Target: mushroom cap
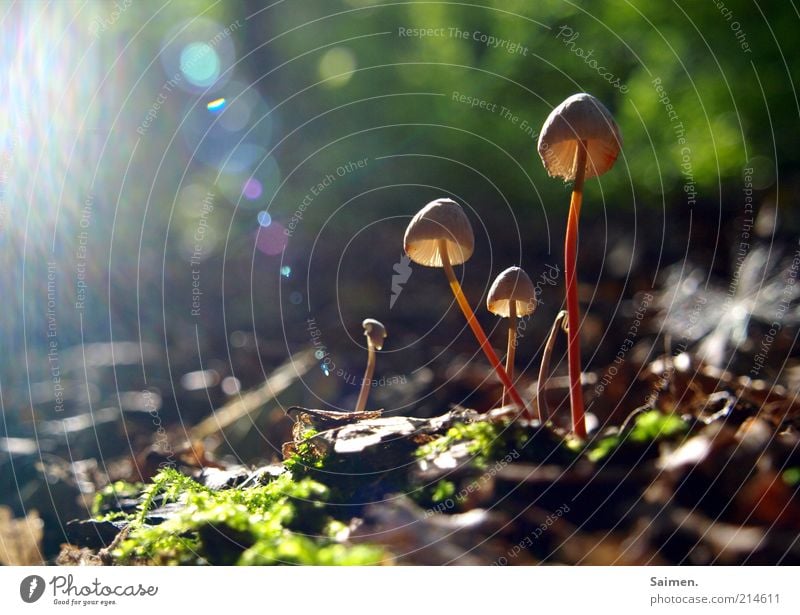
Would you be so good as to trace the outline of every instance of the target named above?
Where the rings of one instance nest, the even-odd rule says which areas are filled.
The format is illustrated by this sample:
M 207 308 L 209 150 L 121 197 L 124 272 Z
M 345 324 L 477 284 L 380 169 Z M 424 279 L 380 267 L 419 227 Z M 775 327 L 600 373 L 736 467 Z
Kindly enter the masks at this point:
M 364 334 L 368 339 L 369 343 L 376 349 L 381 351 L 384 339 L 387 337 L 387 331 L 383 324 L 377 320 L 368 318 L 363 321 L 362 325 L 364 329 Z
M 535 288 L 530 278 L 525 271 L 518 267 L 512 266 L 500 273 L 493 282 L 487 297 L 487 310 L 501 317 L 509 317 L 511 301 L 516 301 L 516 316 L 524 316 L 533 313 L 537 305 Z
M 538 142 L 538 151 L 545 168 L 551 177 L 561 177 L 568 181 L 574 180 L 576 175 L 575 157 L 579 140 L 586 141 L 587 152 L 586 179 L 604 174 L 614 165 L 622 145 L 622 138 L 618 127 L 610 112 L 598 99 L 588 93 L 579 93 L 568 98 L 552 110 L 544 124 Z
M 429 203 L 414 216 L 407 227 L 404 238 L 404 248 L 407 255 L 416 263 L 431 267 L 442 267 L 443 264 L 439 248 L 439 240 L 445 239 L 451 265 L 461 264 L 470 258 L 474 249 L 474 236 L 472 227 L 462 207 L 450 198 L 440 198 Z

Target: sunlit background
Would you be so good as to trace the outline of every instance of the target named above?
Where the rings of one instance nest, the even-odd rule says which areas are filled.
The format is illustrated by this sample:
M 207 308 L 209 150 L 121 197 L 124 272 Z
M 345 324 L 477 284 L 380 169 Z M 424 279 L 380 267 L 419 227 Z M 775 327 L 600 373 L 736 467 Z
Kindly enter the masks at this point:
M 122 2 L 3 2 L 2 9 L 3 144 L 2 239 L 6 261 L 1 273 L 8 304 L 2 313 L 3 393 L 16 404 L 36 401 L 32 388 L 49 368 L 41 354 L 56 342 L 59 353 L 81 343 L 119 340 L 153 344 L 166 380 L 208 361 L 228 363 L 230 347 L 262 341 L 257 351 L 272 365 L 309 342 L 304 324 L 309 316 L 323 324 L 329 351 L 341 343 L 346 356 L 357 345 L 362 316 L 387 316 L 393 266 L 399 259 L 404 221 L 430 197 L 451 193 L 469 207 L 476 221 L 479 249 L 466 281 L 479 296 L 501 264 L 521 262 L 535 273 L 547 263 L 559 263 L 565 188 L 546 178 L 534 152 L 539 126 L 551 106 L 575 90 L 589 90 L 606 102 L 622 126 L 626 147 L 615 171 L 589 187 L 587 223 L 599 239 L 585 263 L 588 282 L 607 272 L 630 277 L 691 253 L 701 253 L 712 273 L 727 274 L 725 220 L 743 216 L 742 172 L 750 167 L 758 201 L 790 202 L 798 157 L 793 141 L 798 109 L 791 29 L 797 15 L 766 17 L 746 2 L 728 7 L 632 3 L 624 10 L 562 3 L 492 3 L 483 8 L 442 4 L 399 5 L 362 1 L 222 4 Z M 396 348 L 411 345 L 432 329 L 448 302 L 444 295 L 427 306 L 403 297 L 392 312 Z M 783 206 L 785 230 L 793 229 L 797 216 Z M 439 283 L 426 272 L 419 272 L 419 285 Z M 691 169 L 677 127 L 685 129 Z M 681 240 L 662 243 L 667 234 Z

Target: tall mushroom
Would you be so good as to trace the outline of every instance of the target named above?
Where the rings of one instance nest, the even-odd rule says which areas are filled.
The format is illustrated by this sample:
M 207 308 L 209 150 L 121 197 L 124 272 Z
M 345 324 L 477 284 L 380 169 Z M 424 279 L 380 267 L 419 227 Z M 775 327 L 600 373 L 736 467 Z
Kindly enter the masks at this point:
M 430 202 L 413 217 L 407 228 L 404 238 L 404 248 L 407 255 L 415 262 L 424 266 L 443 268 L 454 296 L 481 348 L 493 367 L 513 402 L 521 411 L 527 408 L 491 346 L 469 303 L 451 266 L 464 263 L 472 255 L 474 248 L 474 236 L 471 224 L 461 206 L 451 199 L 443 198 Z
M 568 356 L 572 421 L 575 434 L 580 438 L 585 438 L 586 434 L 581 378 L 579 331 L 580 323 L 576 273 L 578 224 L 585 178 L 590 178 L 604 174 L 613 166 L 621 149 L 622 139 L 617 125 L 610 113 L 598 99 L 586 93 L 579 93 L 568 98 L 554 109 L 544 123 L 538 142 L 538 151 L 546 170 L 551 177 L 560 177 L 567 181 L 574 181 L 569 210 L 565 242 L 565 274 L 567 289 L 568 335 Z
M 527 273 L 519 267 L 514 266 L 506 269 L 497 276 L 490 288 L 487 298 L 487 309 L 492 313 L 501 317 L 508 318 L 508 337 L 505 370 L 513 383 L 514 377 L 514 366 L 518 317 L 529 315 L 533 313 L 536 307 L 535 287 Z M 504 391 L 504 403 L 506 391 Z
M 360 412 L 365 410 L 370 387 L 371 387 L 376 362 L 375 351 L 382 349 L 384 339 L 388 336 L 383 324 L 374 319 L 365 319 L 362 323 L 367 340 L 368 354 L 368 360 L 358 399 L 356 404 L 355 411 Z

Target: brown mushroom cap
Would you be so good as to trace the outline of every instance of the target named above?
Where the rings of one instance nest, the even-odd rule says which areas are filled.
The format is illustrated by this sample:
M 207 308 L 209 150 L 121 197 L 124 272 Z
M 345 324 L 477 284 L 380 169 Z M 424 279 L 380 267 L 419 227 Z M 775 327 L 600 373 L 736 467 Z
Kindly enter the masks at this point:
M 404 238 L 404 248 L 407 255 L 416 263 L 431 267 L 442 267 L 443 264 L 439 248 L 439 240 L 446 239 L 448 254 L 451 264 L 458 265 L 469 259 L 474 249 L 474 236 L 472 227 L 462 207 L 450 198 L 441 198 L 429 203 L 413 217 L 406 230 Z
M 545 121 L 538 142 L 538 151 L 546 170 L 551 177 L 561 177 L 568 181 L 574 180 L 576 175 L 575 156 L 579 140 L 585 140 L 587 149 L 586 179 L 604 174 L 614 165 L 622 145 L 622 138 L 618 127 L 610 112 L 597 98 L 585 93 L 580 93 L 569 97 L 554 109 Z
M 516 316 L 523 316 L 533 313 L 536 307 L 535 288 L 530 278 L 525 271 L 518 267 L 510 267 L 499 274 L 494 281 L 487 296 L 487 310 L 501 317 L 509 317 L 511 301 L 516 301 Z
M 383 324 L 377 320 L 368 318 L 363 321 L 362 325 L 364 329 L 364 334 L 375 349 L 380 350 L 382 349 L 384 339 L 387 337 L 387 332 Z

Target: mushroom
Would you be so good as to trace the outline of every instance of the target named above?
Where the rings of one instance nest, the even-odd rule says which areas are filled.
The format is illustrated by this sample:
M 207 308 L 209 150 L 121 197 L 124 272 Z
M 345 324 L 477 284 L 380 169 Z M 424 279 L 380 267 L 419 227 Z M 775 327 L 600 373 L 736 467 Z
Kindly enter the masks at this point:
M 514 266 L 506 269 L 497 276 L 490 288 L 487 298 L 487 309 L 492 313 L 501 317 L 508 318 L 508 337 L 505 370 L 512 382 L 514 378 L 514 367 L 515 351 L 517 344 L 516 338 L 518 317 L 532 314 L 536 307 L 535 288 L 530 278 L 525 271 L 518 267 Z M 504 390 L 503 403 L 505 402 L 505 392 Z
M 375 351 L 382 349 L 384 339 L 388 336 L 383 324 L 377 320 L 368 318 L 363 321 L 364 334 L 367 339 L 368 356 L 368 360 L 358 399 L 356 404 L 355 411 L 360 412 L 365 410 L 367 399 L 372 381 L 376 362 Z
M 407 255 L 415 262 L 423 266 L 443 268 L 454 296 L 481 348 L 496 372 L 513 402 L 522 410 L 526 409 L 525 405 L 491 346 L 469 303 L 451 266 L 464 263 L 472 255 L 474 248 L 474 236 L 472 227 L 465 213 L 459 204 L 448 198 L 442 198 L 430 202 L 413 217 L 406 230 L 404 238 L 404 248 Z
M 576 272 L 578 224 L 585 178 L 599 176 L 611 169 L 621 149 L 622 139 L 618 127 L 610 113 L 600 101 L 587 93 L 579 93 L 568 98 L 554 109 L 544 123 L 538 143 L 538 151 L 545 168 L 550 176 L 574 182 L 569 211 L 565 242 L 565 274 L 567 290 L 568 332 L 568 354 L 571 409 L 573 430 L 578 438 L 586 438 L 586 432 L 581 376 L 579 333 L 580 325 Z

